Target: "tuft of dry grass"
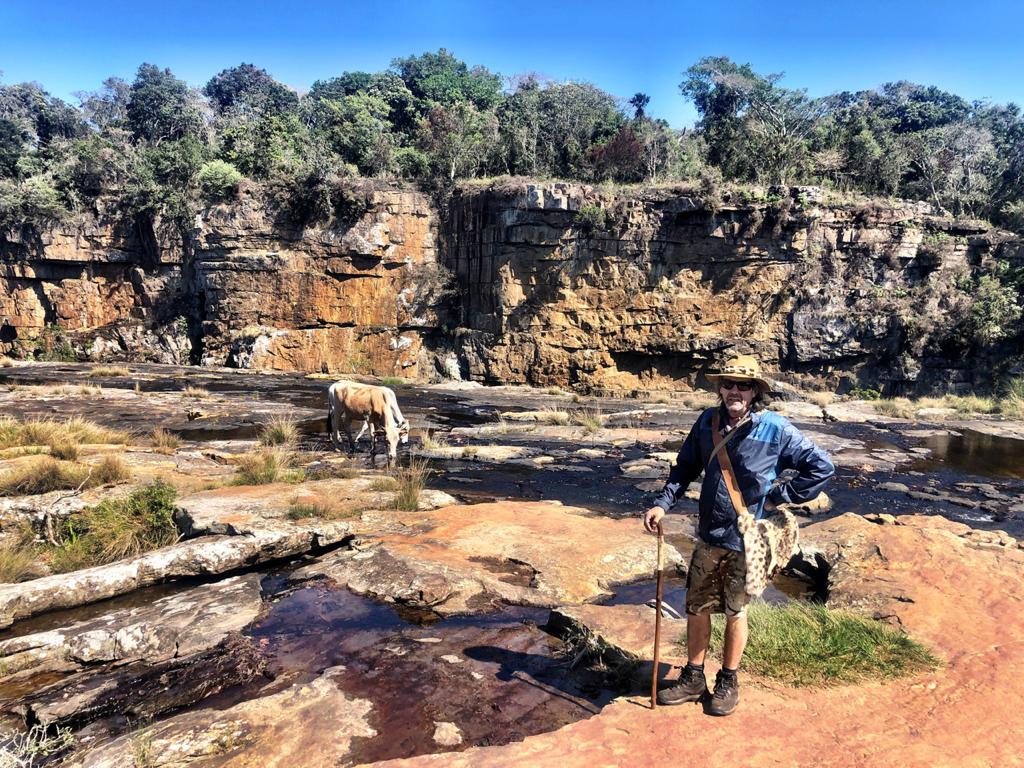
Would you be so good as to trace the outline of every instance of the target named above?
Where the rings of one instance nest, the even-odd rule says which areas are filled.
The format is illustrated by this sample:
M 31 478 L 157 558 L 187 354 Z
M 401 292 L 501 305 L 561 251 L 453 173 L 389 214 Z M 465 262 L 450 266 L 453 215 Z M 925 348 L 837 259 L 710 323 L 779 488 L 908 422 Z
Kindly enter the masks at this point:
M 916 412 L 910 400 L 906 398 L 895 398 L 891 399 L 881 399 L 870 402 L 877 413 L 895 418 L 912 419 Z
M 587 434 L 592 434 L 601 429 L 604 425 L 606 418 L 599 409 L 584 409 L 571 412 L 570 419 L 572 424 L 582 426 Z
M 397 492 L 392 502 L 392 508 L 396 510 L 409 511 L 418 511 L 420 493 L 425 489 L 427 481 L 432 473 L 427 461 L 420 459 L 412 459 L 407 467 L 400 468 L 396 473 L 395 477 L 398 488 Z
M 290 451 L 274 448 L 261 448 L 261 449 L 245 454 L 238 459 L 238 467 L 232 485 L 259 485 L 279 482 L 298 483 L 305 479 L 305 471 L 294 467 L 294 456 Z
M 126 366 L 94 366 L 87 374 L 87 376 L 96 378 L 105 377 L 120 377 L 129 376 L 131 372 Z
M 835 398 L 835 392 L 813 392 L 805 393 L 805 399 L 810 402 L 820 407 L 825 407 L 833 402 Z
M 81 465 L 56 459 L 51 456 L 43 456 L 0 475 L 0 496 L 36 495 L 59 490 L 72 490 L 84 485 L 89 477 L 88 469 Z
M 210 397 L 210 393 L 207 389 L 200 387 L 189 385 L 184 388 L 181 392 L 184 397 L 196 399 L 205 399 Z
M 351 518 L 366 510 L 361 507 L 346 507 L 335 501 L 322 496 L 317 496 L 310 498 L 296 499 L 292 501 L 286 516 L 290 520 L 314 519 L 329 520 L 339 520 Z
M 367 489 L 374 492 L 393 492 L 399 490 L 399 483 L 395 478 L 387 477 L 383 477 L 374 480 Z
M 424 449 L 431 450 L 445 447 L 447 444 L 443 437 L 438 437 L 425 432 L 420 438 L 420 446 Z
M 297 445 L 299 438 L 298 427 L 292 419 L 284 416 L 274 416 L 266 424 L 261 427 L 259 434 L 259 444 L 266 446 L 277 446 L 291 449 Z
M 17 583 L 36 574 L 36 554 L 31 530 L 27 525 L 17 538 L 12 538 L 0 546 L 0 583 Z
M 118 483 L 130 479 L 131 475 L 129 467 L 120 456 L 107 454 L 99 462 L 93 465 L 89 486 L 109 485 Z
M 546 409 L 538 413 L 537 421 L 544 424 L 553 425 L 568 425 L 570 422 L 570 414 L 566 411 L 558 409 Z
M 175 434 L 163 428 L 156 428 L 150 434 L 150 440 L 156 452 L 164 454 L 173 454 L 176 449 L 180 446 L 181 441 Z
M 84 444 L 126 444 L 131 440 L 128 431 L 107 428 L 93 422 L 77 417 L 62 421 L 47 419 L 34 419 L 22 422 L 7 416 L 0 416 L 0 449 L 18 446 L 45 445 L 53 445 L 65 443 Z
M 50 455 L 57 459 L 68 461 L 76 461 L 79 457 L 79 448 L 77 444 L 69 440 L 56 441 L 50 444 Z
M 718 401 L 717 395 L 711 392 L 699 391 L 692 392 L 683 394 L 679 399 L 684 407 L 696 410 L 701 410 L 715 405 Z

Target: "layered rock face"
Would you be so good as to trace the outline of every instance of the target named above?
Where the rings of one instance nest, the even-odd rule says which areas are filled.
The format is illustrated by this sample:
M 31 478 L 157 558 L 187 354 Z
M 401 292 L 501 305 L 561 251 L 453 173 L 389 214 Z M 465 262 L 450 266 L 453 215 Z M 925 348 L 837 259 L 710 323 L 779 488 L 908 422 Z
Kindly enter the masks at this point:
M 954 287 L 973 270 L 989 271 L 996 260 L 1024 259 L 1020 240 L 991 232 L 984 225 L 929 217 L 927 204 L 824 205 L 816 188 L 772 188 L 762 195 L 711 205 L 691 194 L 654 191 L 631 198 L 607 196 L 578 184 L 500 186 L 456 196 L 446 228 L 445 262 L 458 277 L 461 302 L 461 352 L 471 377 L 482 381 L 572 385 L 591 390 L 615 390 L 700 384 L 699 372 L 726 354 L 753 353 L 784 379 L 822 386 L 841 386 L 843 377 L 900 392 L 939 381 L 965 389 L 991 383 L 978 379 L 974 361 L 923 357 L 931 333 L 964 319 L 964 294 Z
M 424 332 L 435 328 L 438 320 L 431 309 L 429 289 L 438 279 L 436 241 L 437 219 L 430 197 L 418 192 L 387 189 L 366 191 L 355 221 L 346 228 L 296 230 L 276 225 L 263 197 L 246 195 L 233 205 L 209 209 L 199 219 L 195 238 L 194 283 L 202 321 L 203 363 L 277 370 L 307 370 L 420 376 Z
M 190 346 L 187 330 L 190 291 L 182 268 L 186 250 L 178 231 L 157 221 L 140 226 L 111 212 L 103 211 L 81 223 L 39 233 L 13 231 L 0 234 L 0 353 L 58 353 L 54 348 L 66 344 L 64 334 L 84 334 L 80 349 L 96 360 L 129 351 L 137 359 L 170 363 L 188 363 Z
M 614 193 L 578 184 L 509 183 L 461 187 L 445 202 L 393 183 L 352 183 L 346 193 L 352 204 L 329 226 L 297 227 L 281 214 L 283 202 L 256 188 L 244 188 L 236 201 L 204 210 L 187 235 L 165 226 L 129 226 L 109 214 L 31 238 L 0 236 L 0 353 L 49 354 L 56 328 L 72 332 L 73 352 L 96 359 L 142 359 L 266 369 L 405 376 L 420 380 L 445 376 L 494 383 L 552 384 L 599 392 L 700 386 L 702 371 L 726 354 L 754 353 L 779 381 L 821 387 L 869 386 L 889 393 L 986 390 L 1020 352 L 1018 339 L 977 350 L 955 334 L 971 310 L 970 280 L 1004 262 L 1024 263 L 1023 241 L 977 223 L 930 217 L 925 204 L 826 202 L 815 188 L 775 188 L 714 196 L 680 189 Z

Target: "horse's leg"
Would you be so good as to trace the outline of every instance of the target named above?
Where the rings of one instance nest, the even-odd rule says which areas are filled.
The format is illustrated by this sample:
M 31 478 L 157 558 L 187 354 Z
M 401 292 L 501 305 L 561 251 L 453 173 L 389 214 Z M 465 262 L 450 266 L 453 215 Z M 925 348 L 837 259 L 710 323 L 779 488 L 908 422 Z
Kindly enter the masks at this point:
M 355 443 L 353 440 L 351 429 L 351 417 L 347 410 L 342 420 L 342 425 L 348 440 L 349 446 L 349 451 L 350 455 L 355 455 Z
M 327 425 L 327 429 L 333 449 L 337 451 L 341 449 L 337 421 L 337 412 L 329 398 L 328 408 Z

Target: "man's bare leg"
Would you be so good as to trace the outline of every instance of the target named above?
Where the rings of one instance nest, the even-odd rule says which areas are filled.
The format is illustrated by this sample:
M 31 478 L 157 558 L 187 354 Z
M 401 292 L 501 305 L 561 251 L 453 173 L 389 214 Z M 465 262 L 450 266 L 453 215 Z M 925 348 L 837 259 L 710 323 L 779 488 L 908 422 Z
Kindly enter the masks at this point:
M 726 616 L 726 623 L 723 654 L 723 667 L 727 669 L 736 670 L 740 663 L 748 638 L 748 624 L 746 615 L 740 616 Z M 688 649 L 691 661 L 693 658 L 691 647 L 688 642 Z M 710 620 L 708 626 L 708 633 L 710 637 Z
M 689 663 L 698 667 L 702 666 L 710 643 L 712 628 L 711 618 L 710 614 L 687 614 L 687 650 Z

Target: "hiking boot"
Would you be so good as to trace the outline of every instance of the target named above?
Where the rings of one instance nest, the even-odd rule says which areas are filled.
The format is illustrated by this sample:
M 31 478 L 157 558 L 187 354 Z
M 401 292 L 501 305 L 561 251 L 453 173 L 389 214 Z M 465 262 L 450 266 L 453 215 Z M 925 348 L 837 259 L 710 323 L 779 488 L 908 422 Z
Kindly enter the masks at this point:
M 658 691 L 657 696 L 657 703 L 664 705 L 673 705 L 699 701 L 708 691 L 707 683 L 702 669 L 696 669 L 686 664 L 678 681 L 673 685 Z
M 717 675 L 713 694 L 708 705 L 708 714 L 716 716 L 727 716 L 733 712 L 739 702 L 739 687 L 736 675 L 726 675 L 720 670 Z

